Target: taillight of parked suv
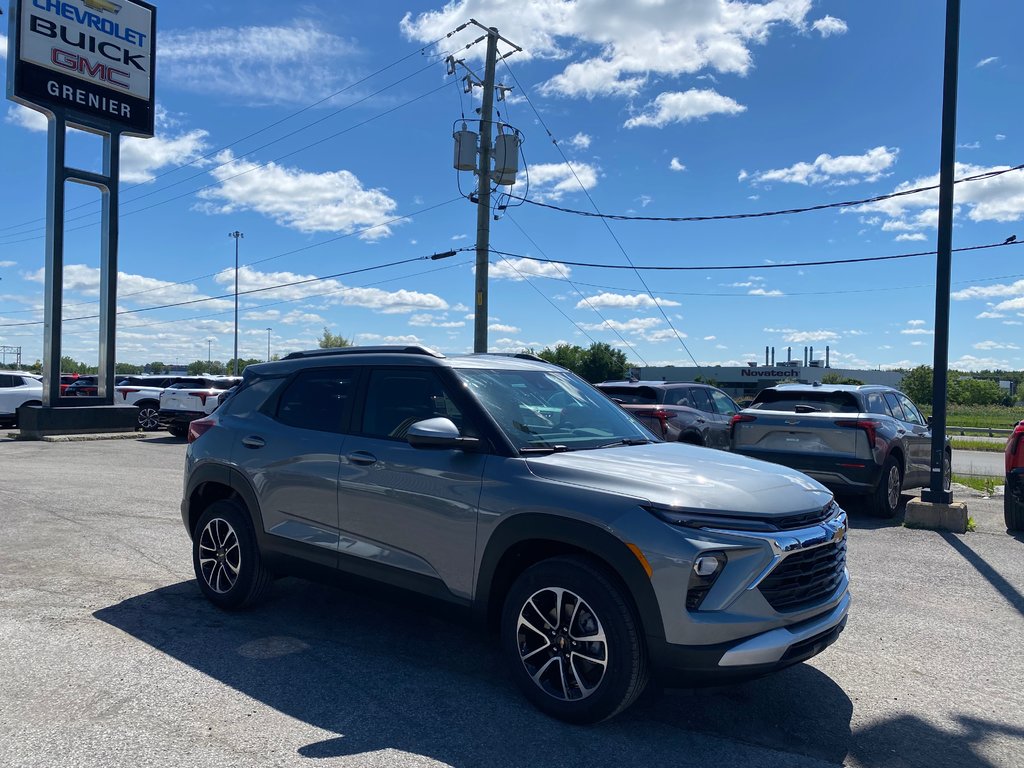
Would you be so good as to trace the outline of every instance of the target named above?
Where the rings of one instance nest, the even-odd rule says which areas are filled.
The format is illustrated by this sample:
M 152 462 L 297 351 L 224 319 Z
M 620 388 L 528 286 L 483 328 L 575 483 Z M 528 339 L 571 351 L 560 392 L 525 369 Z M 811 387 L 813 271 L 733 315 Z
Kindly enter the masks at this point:
M 1005 470 L 1007 473 L 1016 468 L 1024 468 L 1024 420 L 1016 426 L 1010 437 L 1005 448 Z
M 200 437 L 217 423 L 213 418 L 205 418 L 190 422 L 187 435 L 187 442 L 192 443 Z

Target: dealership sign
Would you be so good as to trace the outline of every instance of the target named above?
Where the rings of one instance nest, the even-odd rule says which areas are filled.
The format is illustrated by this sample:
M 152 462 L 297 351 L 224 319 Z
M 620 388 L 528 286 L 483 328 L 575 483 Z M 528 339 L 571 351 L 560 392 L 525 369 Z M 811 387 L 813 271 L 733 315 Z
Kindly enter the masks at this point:
M 63 113 L 69 122 L 140 136 L 152 136 L 154 128 L 155 7 L 139 0 L 12 0 L 11 27 L 14 49 L 9 51 L 8 96 L 23 105 L 54 113 Z

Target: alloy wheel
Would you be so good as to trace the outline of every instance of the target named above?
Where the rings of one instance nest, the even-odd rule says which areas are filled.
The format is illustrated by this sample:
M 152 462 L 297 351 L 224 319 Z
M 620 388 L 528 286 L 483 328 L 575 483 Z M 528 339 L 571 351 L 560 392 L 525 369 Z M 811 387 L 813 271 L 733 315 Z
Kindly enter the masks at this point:
M 580 596 L 569 590 L 556 587 L 550 587 L 536 591 L 520 609 L 517 624 L 517 641 L 520 658 L 527 672 L 535 684 L 548 695 L 563 701 L 576 701 L 587 698 L 598 689 L 606 673 L 609 661 L 608 642 L 600 620 L 593 610 Z
M 899 468 L 894 464 L 890 469 L 887 481 L 887 489 L 888 501 L 891 509 L 895 509 L 898 507 L 901 493 L 900 472 Z
M 141 428 L 145 430 L 155 430 L 159 425 L 158 414 L 158 410 L 149 406 L 144 406 L 139 409 L 138 423 Z
M 237 534 L 233 527 L 224 518 L 212 518 L 201 532 L 198 546 L 200 570 L 204 580 L 210 589 L 219 594 L 224 594 L 231 590 L 237 581 L 241 565 L 240 547 Z

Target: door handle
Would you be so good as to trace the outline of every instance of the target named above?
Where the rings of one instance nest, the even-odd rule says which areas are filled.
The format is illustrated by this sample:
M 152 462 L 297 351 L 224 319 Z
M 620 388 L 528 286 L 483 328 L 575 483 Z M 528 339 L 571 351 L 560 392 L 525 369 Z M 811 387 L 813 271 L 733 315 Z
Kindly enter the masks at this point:
M 372 465 L 377 461 L 376 457 L 371 453 L 364 451 L 356 451 L 347 455 L 347 457 L 353 464 L 366 465 Z
M 241 441 L 244 446 L 251 449 L 256 449 L 264 447 L 266 443 L 264 439 L 258 436 L 251 436 L 243 437 Z

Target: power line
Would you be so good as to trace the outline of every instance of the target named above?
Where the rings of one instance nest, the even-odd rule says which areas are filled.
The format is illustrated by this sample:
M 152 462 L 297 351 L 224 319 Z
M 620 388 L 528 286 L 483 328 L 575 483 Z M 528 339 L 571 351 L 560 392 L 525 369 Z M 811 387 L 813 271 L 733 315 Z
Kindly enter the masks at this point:
M 452 85 L 450 81 L 441 85 L 340 131 L 334 133 L 309 144 L 260 164 L 254 164 L 253 167 L 217 181 L 140 208 L 120 213 L 120 218 L 146 211 L 205 190 L 217 187 L 231 180 L 266 167 L 271 164 L 319 145 L 392 113 Z M 180 181 L 136 198 L 129 202 L 134 202 L 144 197 L 207 174 L 215 168 L 192 176 Z M 42 239 L 46 235 L 38 235 L 32 237 L 0 243 L 3 246 Z M 78 227 L 70 228 L 66 231 L 75 231 L 95 226 L 96 221 Z M 93 217 L 95 212 L 70 219 L 75 220 Z M 225 163 L 216 167 L 222 167 L 230 163 Z M 239 157 L 230 162 L 236 162 Z
M 749 213 L 723 214 L 719 215 L 663 217 L 616 214 L 604 214 L 597 211 L 585 211 L 541 202 L 536 200 L 509 194 L 511 198 L 539 207 L 584 217 L 621 221 L 680 222 L 693 222 L 752 219 L 795 214 L 838 208 L 852 207 L 920 193 L 938 189 L 938 185 L 931 185 L 855 200 L 815 205 L 805 207 Z M 982 173 L 956 180 L 954 184 L 966 183 L 996 177 L 1008 173 L 1024 169 L 1024 163 L 1011 167 Z M 553 142 L 558 148 L 558 142 L 552 137 Z
M 458 252 L 453 250 L 445 253 L 414 257 L 382 264 L 345 271 L 337 273 L 240 291 L 237 295 L 242 296 L 322 281 L 326 280 L 424 260 L 429 260 L 448 257 Z M 116 312 L 118 316 L 191 305 L 217 300 L 232 298 L 237 294 L 233 292 L 215 296 L 198 298 L 184 301 L 120 311 Z M 0 327 L 13 327 L 42 325 L 44 321 L 30 321 L 26 322 L 0 324 Z M 66 318 L 62 322 L 70 322 L 98 318 L 98 314 Z
M 511 67 L 503 60 L 505 67 L 524 96 L 539 122 L 552 141 L 556 149 L 591 204 L 595 212 L 600 213 L 598 206 L 589 191 L 580 179 L 572 165 L 554 137 L 540 113 L 530 98 L 528 93 L 519 81 Z M 662 306 L 658 304 L 657 306 L 665 321 L 682 347 L 695 365 L 699 366 L 679 332 Z M 603 224 L 624 257 L 632 266 L 632 260 L 621 242 L 615 234 L 606 220 L 602 219 Z M 649 294 L 650 290 L 640 272 L 636 271 L 636 275 Z M 605 324 L 611 327 L 607 320 Z
M 754 270 L 837 265 L 907 259 L 922 256 L 936 255 L 936 251 L 917 252 L 883 256 L 769 264 L 708 265 L 692 266 L 609 264 L 552 259 L 491 249 L 492 254 L 507 256 L 541 262 L 551 262 L 567 266 L 584 267 L 602 269 L 645 271 L 710 271 L 733 270 Z M 1020 245 L 1024 245 L 1024 241 L 1016 241 L 957 248 L 952 252 L 966 252 Z
M 622 342 L 646 365 L 646 361 L 635 348 L 603 315 L 597 308 L 590 304 L 589 300 L 585 299 L 590 309 L 596 313 L 601 319 L 603 324 L 615 333 Z M 506 216 L 520 231 L 539 252 L 546 257 L 543 250 L 537 244 L 534 240 L 518 223 L 511 215 Z M 578 291 L 569 277 L 560 267 L 555 261 L 547 260 L 551 263 L 555 265 L 559 272 L 568 283 L 582 296 L 582 292 Z M 516 269 L 514 265 L 506 260 L 513 269 Z M 488 249 L 492 252 L 496 253 L 495 251 Z
M 377 228 L 398 222 L 461 201 L 461 196 L 425 208 L 374 224 L 350 231 L 333 238 L 305 246 L 264 258 L 246 262 L 243 267 L 260 264 L 290 256 L 334 243 L 349 238 L 353 238 Z M 118 294 L 118 301 L 134 296 L 138 296 L 156 291 L 165 291 L 169 288 L 212 278 L 222 273 L 232 271 L 229 266 L 216 271 L 179 281 L 128 293 Z M 37 309 L 8 309 L 0 313 L 5 314 L 21 314 L 41 311 Z M 97 303 L 96 301 L 81 301 L 70 304 L 65 304 L 64 307 L 83 306 Z
M 267 131 L 342 94 L 346 91 L 364 83 L 418 54 L 422 54 L 428 49 L 445 39 L 443 37 L 419 48 L 370 74 L 350 83 L 336 91 L 254 131 L 229 143 L 216 148 L 198 157 L 157 174 L 147 181 L 125 186 L 121 190 L 122 194 L 185 168 L 192 166 L 240 143 Z M 276 140 L 279 141 L 319 123 L 364 100 L 361 99 L 328 115 Z M 0 227 L 0 232 L 19 228 L 40 222 L 45 222 L 45 218 L 38 218 L 27 222 Z M 71 211 L 95 205 L 93 200 L 67 209 Z M 436 63 L 436 61 L 413 74 L 418 74 Z M 270 144 L 250 150 L 247 154 L 258 150 Z M 372 96 L 381 93 L 377 90 Z M 435 57 L 444 55 L 434 53 Z M 387 86 L 384 90 L 393 86 Z

